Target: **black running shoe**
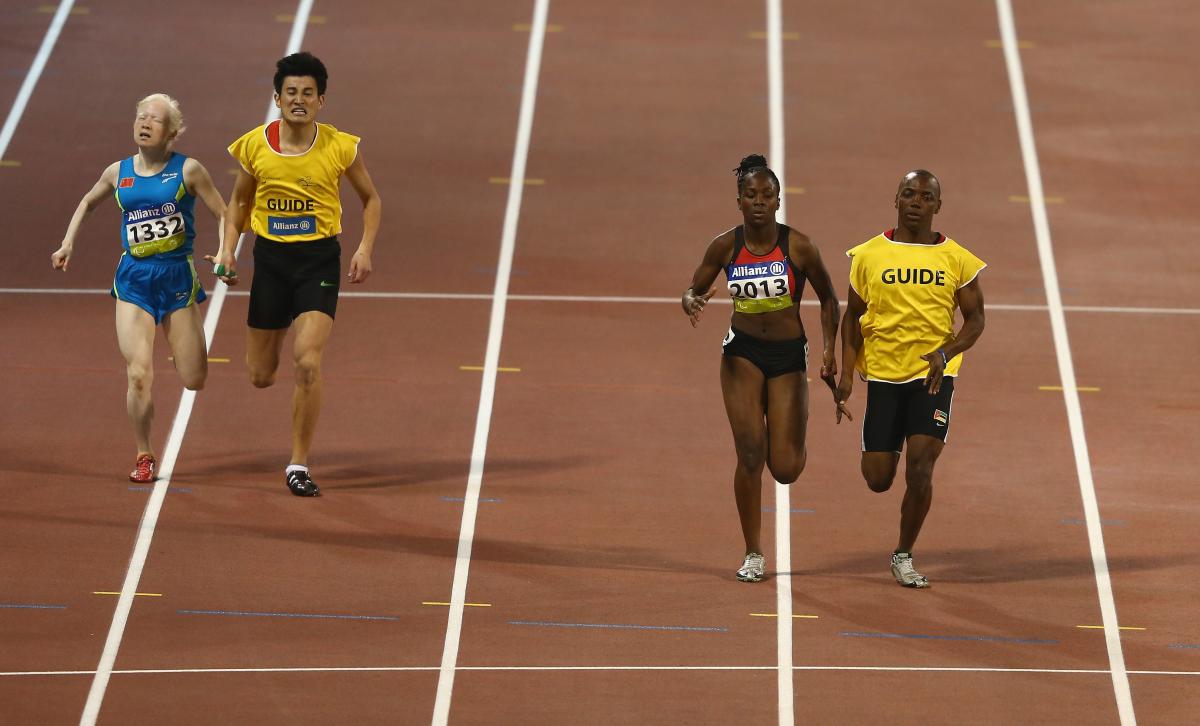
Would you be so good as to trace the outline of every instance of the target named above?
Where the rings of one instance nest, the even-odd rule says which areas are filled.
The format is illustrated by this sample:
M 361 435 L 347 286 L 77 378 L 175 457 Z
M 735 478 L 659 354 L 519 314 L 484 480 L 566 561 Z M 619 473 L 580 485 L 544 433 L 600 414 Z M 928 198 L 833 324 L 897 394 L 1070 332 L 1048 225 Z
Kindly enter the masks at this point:
M 307 471 L 299 470 L 294 470 L 286 474 L 286 484 L 291 493 L 297 496 L 310 497 L 320 496 L 320 490 L 316 483 L 311 479 Z

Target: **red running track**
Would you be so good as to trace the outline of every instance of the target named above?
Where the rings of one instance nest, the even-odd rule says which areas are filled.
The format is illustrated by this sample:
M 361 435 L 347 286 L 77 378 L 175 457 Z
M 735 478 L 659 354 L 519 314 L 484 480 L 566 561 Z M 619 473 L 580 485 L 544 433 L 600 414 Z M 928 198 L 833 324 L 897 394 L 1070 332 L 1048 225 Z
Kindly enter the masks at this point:
M 730 170 L 745 153 L 770 150 L 763 7 L 710 1 L 611 5 L 550 2 L 527 174 L 500 350 L 498 372 L 467 583 L 449 723 L 1119 723 L 1103 630 L 1101 607 L 1063 394 L 1038 388 L 1062 385 L 1030 210 L 1024 168 L 994 6 L 940 1 L 921 6 L 788 4 L 783 10 L 784 112 L 789 223 L 816 239 L 840 290 L 848 273 L 842 250 L 890 225 L 893 184 L 911 166 L 935 169 L 946 188 L 940 227 L 983 257 L 990 325 L 963 370 L 954 438 L 938 469 L 937 501 L 919 548 L 932 591 L 901 590 L 887 572 L 900 494 L 870 495 L 857 474 L 857 427 L 836 426 L 823 391 L 813 388 L 809 468 L 791 491 L 791 575 L 750 587 L 732 580 L 741 546 L 729 484 L 733 458 L 715 373 L 728 307 L 714 305 L 693 332 L 674 301 L 709 238 L 737 222 Z M 303 42 L 332 68 L 325 120 L 358 135 L 386 208 L 371 282 L 343 301 L 325 365 L 327 398 L 312 462 L 327 495 L 309 502 L 283 491 L 290 375 L 265 392 L 250 388 L 241 365 L 245 297 L 228 297 L 212 342 L 212 373 L 191 414 L 167 494 L 100 711 L 100 723 L 431 723 L 450 611 L 450 600 L 480 395 L 485 355 L 507 189 L 522 93 L 532 4 L 504 1 L 454 7 L 317 2 Z M 148 495 L 123 479 L 132 454 L 107 288 L 115 262 L 112 207 L 90 219 L 68 275 L 46 264 L 78 199 L 106 164 L 128 152 L 129 113 L 142 94 L 163 89 L 182 99 L 190 128 L 178 148 L 204 161 L 225 193 L 231 184 L 225 144 L 263 119 L 273 63 L 286 46 L 291 8 L 220 2 L 198 12 L 157 7 L 154 26 L 187 31 L 147 33 L 145 6 L 109 1 L 70 17 L 6 152 L 0 178 L 10 234 L 0 278 L 0 377 L 1 601 L 0 616 L 0 712 L 13 724 L 79 721 L 113 616 L 122 584 Z M 1200 103 L 1184 75 L 1197 9 L 1181 1 L 1145 8 L 1069 1 L 1014 6 L 1104 546 L 1120 633 L 1133 710 L 1140 724 L 1187 723 L 1200 708 L 1199 572 L 1188 557 L 1198 510 L 1185 464 L 1197 450 L 1197 388 L 1175 372 L 1200 341 L 1192 283 L 1200 272 L 1184 235 L 1196 225 L 1197 138 L 1189 125 Z M 0 10 L 0 98 L 13 99 L 50 20 L 32 4 Z M 792 624 L 792 713 L 779 714 L 775 586 L 790 586 Z M 156 442 L 164 445 L 181 394 L 162 345 L 156 370 Z M 212 220 L 200 213 L 199 250 L 215 247 Z M 351 200 L 344 239 L 357 240 L 358 218 Z

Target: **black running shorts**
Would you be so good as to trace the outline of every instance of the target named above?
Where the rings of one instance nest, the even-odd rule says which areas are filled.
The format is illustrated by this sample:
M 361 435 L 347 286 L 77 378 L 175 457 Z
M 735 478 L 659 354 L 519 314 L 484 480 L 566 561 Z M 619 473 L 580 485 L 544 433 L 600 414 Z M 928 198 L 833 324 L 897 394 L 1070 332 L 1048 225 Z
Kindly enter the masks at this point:
M 764 340 L 730 328 L 723 342 L 723 356 L 742 357 L 754 364 L 767 379 L 799 371 L 806 371 L 807 365 L 808 347 L 806 337 L 784 340 Z
M 304 312 L 315 311 L 323 312 L 333 318 L 336 312 L 340 275 L 340 245 L 336 236 L 308 242 L 282 243 L 258 236 L 253 249 L 254 269 L 249 302 L 248 327 L 263 329 L 281 329 L 289 327 L 295 318 Z
M 904 440 L 913 435 L 927 435 L 945 442 L 949 428 L 954 385 L 954 377 L 943 377 L 938 394 L 931 396 L 923 379 L 901 383 L 868 381 L 867 401 L 863 424 L 862 452 L 901 452 Z

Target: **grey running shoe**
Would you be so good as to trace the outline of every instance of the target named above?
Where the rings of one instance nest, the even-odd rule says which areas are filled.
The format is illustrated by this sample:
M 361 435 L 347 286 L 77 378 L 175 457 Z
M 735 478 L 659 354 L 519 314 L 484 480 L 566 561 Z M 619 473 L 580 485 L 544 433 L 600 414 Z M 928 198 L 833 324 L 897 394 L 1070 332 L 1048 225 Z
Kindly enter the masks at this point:
M 736 575 L 737 579 L 744 582 L 758 582 L 762 580 L 764 576 L 765 556 L 760 553 L 753 552 L 746 555 L 742 566 L 737 570 Z
M 898 583 L 906 587 L 917 588 L 929 588 L 930 584 L 927 578 L 915 570 L 910 553 L 893 553 L 891 560 L 891 571 Z

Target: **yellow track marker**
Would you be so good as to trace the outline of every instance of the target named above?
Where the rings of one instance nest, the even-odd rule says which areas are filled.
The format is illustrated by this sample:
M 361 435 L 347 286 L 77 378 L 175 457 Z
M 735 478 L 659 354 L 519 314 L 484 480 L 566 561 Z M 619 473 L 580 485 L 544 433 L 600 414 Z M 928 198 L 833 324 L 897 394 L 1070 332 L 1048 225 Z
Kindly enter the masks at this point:
M 209 362 L 218 363 L 230 363 L 231 359 L 227 358 L 215 357 L 209 357 L 208 360 Z M 167 361 L 174 361 L 174 357 L 169 355 Z
M 1043 199 L 1046 204 L 1063 204 L 1065 201 L 1063 197 L 1053 196 L 1044 196 Z M 1031 200 L 1028 196 L 1020 195 L 1010 195 L 1008 199 L 1010 202 L 1017 203 L 1027 203 Z
M 511 27 L 513 31 L 522 32 L 529 32 L 532 30 L 532 26 L 527 23 L 514 23 Z M 563 26 L 555 24 L 547 24 L 545 27 L 545 32 L 552 33 L 562 32 Z
M 493 184 L 502 185 L 511 184 L 511 178 L 503 177 L 489 177 L 489 183 Z M 527 178 L 523 181 L 525 185 L 534 186 L 545 186 L 545 179 Z
M 1098 392 L 1102 389 L 1098 387 L 1093 387 L 1077 386 L 1076 390 L 1080 392 Z M 1063 391 L 1063 386 L 1038 386 L 1038 390 L 1043 391 Z
M 781 35 L 781 39 L 786 41 L 799 40 L 801 35 L 797 32 L 783 32 Z M 748 37 L 752 39 L 766 39 L 768 35 L 766 31 L 752 31 L 748 33 Z
M 1036 45 L 1033 41 L 1023 40 L 1018 40 L 1017 45 L 1018 49 L 1031 49 L 1036 47 Z M 985 41 L 985 46 L 989 48 L 1003 48 L 1003 41 L 996 39 L 990 39 Z
M 783 189 L 785 194 L 805 194 L 806 190 L 804 187 L 796 186 L 787 186 Z
M 431 606 L 448 606 L 452 603 L 446 602 L 438 602 L 426 601 L 421 603 L 422 605 Z M 491 604 L 477 603 L 464 603 L 464 607 L 491 607 Z
M 1144 631 L 1148 629 L 1144 627 L 1123 626 L 1119 626 L 1118 630 Z M 1077 625 L 1076 628 L 1083 629 L 1104 629 L 1104 625 Z
M 41 5 L 37 7 L 37 12 L 44 14 L 55 14 L 58 9 L 56 5 Z M 69 12 L 72 15 L 85 15 L 90 13 L 90 8 L 77 6 L 72 8 Z
M 278 14 L 274 17 L 276 21 L 282 23 L 293 23 L 297 17 L 293 14 Z M 308 19 L 308 24 L 327 24 L 327 17 L 318 15 L 310 15 Z
M 21 167 L 21 161 L 11 160 L 0 160 L 0 167 Z
M 484 366 L 469 366 L 463 365 L 458 368 L 463 371 L 484 371 Z M 497 367 L 498 372 L 521 372 L 521 368 L 511 367 Z
M 797 614 L 793 614 L 791 617 L 795 619 L 819 619 L 819 616 L 815 615 Z M 778 613 L 750 613 L 749 615 L 753 617 L 778 617 Z
M 101 591 L 95 591 L 91 594 L 100 595 L 105 595 L 118 596 L 122 594 L 121 592 Z M 164 595 L 157 593 L 145 593 L 135 592 L 135 596 L 157 597 L 161 597 Z

